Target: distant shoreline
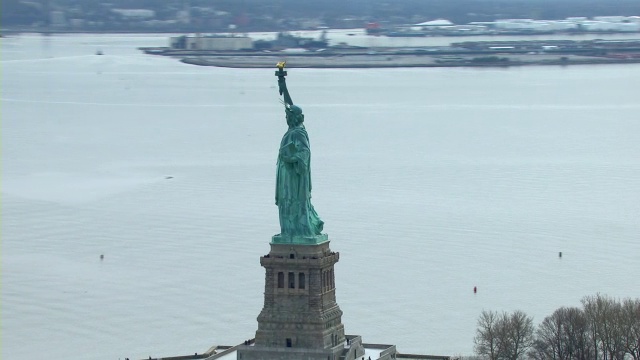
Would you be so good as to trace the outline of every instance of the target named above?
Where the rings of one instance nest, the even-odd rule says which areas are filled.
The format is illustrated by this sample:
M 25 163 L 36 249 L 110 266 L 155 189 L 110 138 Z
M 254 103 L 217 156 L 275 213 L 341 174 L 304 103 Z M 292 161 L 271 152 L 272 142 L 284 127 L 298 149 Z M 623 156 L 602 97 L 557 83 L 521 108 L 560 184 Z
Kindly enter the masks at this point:
M 417 36 L 399 33 L 375 33 L 367 34 L 367 36 L 378 37 L 401 38 L 421 37 L 425 38 L 434 37 L 447 37 L 456 38 L 460 37 L 493 36 L 522 37 L 532 37 L 550 35 L 565 35 L 570 37 L 584 35 L 636 35 L 640 36 L 640 32 L 608 30 L 589 31 L 585 30 L 577 31 L 542 31 L 538 32 L 520 31 L 510 31 L 479 33 L 459 34 L 444 33 L 446 32 L 428 34 Z M 20 28 L 2 28 L 2 35 L 31 34 L 56 35 L 73 34 L 102 34 L 106 35 L 111 34 L 186 34 L 197 33 L 196 31 L 174 30 L 163 29 L 155 30 L 148 29 L 128 30 L 113 30 L 65 29 Z M 270 29 L 235 32 L 236 33 L 270 33 L 287 32 L 291 33 L 304 32 L 319 32 L 327 30 L 350 31 L 364 30 L 361 28 L 332 28 L 330 29 L 295 29 L 291 30 L 275 29 Z M 228 31 L 219 31 L 211 33 L 231 33 Z
M 403 46 L 385 47 L 355 46 L 344 43 L 335 46 L 302 48 L 289 48 L 274 41 L 271 49 L 216 50 L 203 48 L 171 47 L 144 47 L 138 48 L 147 54 L 174 57 L 187 64 L 233 68 L 272 68 L 276 62 L 286 60 L 289 67 L 308 68 L 392 68 L 415 67 L 497 67 L 558 65 L 562 66 L 575 65 L 628 64 L 640 63 L 640 39 L 614 40 L 542 40 L 516 39 L 518 40 L 474 41 L 465 41 L 452 43 L 448 46 Z
M 559 66 L 582 65 L 627 64 L 635 64 L 640 63 L 640 58 L 624 59 L 606 58 L 570 55 L 569 56 L 524 55 L 501 57 L 496 61 L 486 57 L 482 60 L 473 60 L 482 58 L 473 58 L 451 61 L 442 60 L 430 55 L 402 55 L 390 56 L 378 55 L 327 57 L 318 58 L 308 57 L 283 56 L 257 57 L 235 56 L 215 57 L 191 57 L 181 58 L 181 62 L 193 65 L 232 68 L 273 68 L 278 61 L 286 60 L 288 68 L 390 68 L 443 67 L 504 67 L 527 66 Z

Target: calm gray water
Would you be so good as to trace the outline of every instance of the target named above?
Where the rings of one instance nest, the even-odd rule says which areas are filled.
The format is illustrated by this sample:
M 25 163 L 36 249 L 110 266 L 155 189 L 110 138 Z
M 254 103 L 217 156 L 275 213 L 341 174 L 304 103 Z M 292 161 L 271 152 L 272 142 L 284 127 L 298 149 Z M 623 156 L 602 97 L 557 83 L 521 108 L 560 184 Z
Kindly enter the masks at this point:
M 264 272 L 258 258 L 269 251 L 270 236 L 279 232 L 274 196 L 275 157 L 280 138 L 286 127 L 272 70 L 245 70 L 189 66 L 172 59 L 139 54 L 135 47 L 164 45 L 163 36 L 113 35 L 25 36 L 2 39 L 2 359 L 130 359 L 201 352 L 216 344 L 234 345 L 254 336 L 262 303 Z M 640 65 L 490 69 L 290 70 L 289 85 L 295 102 L 304 108 L 313 151 L 314 206 L 325 222 L 333 250 L 342 253 L 336 268 L 337 295 L 347 333 L 362 335 L 365 342 L 395 344 L 402 353 L 471 354 L 476 318 L 482 310 L 524 310 L 538 323 L 558 307 L 579 305 L 581 297 L 599 292 L 616 297 L 640 297 L 640 103 L 637 99 Z

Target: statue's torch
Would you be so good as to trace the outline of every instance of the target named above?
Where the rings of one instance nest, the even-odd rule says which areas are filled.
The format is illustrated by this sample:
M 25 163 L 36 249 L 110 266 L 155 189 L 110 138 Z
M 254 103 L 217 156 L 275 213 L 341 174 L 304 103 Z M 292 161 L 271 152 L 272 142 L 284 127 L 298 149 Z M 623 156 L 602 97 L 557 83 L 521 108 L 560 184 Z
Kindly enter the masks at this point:
M 275 74 L 278 78 L 279 94 L 284 96 L 285 106 L 289 106 L 294 105 L 288 91 L 286 84 L 286 80 L 285 78 L 287 75 L 287 71 L 283 70 L 285 66 L 287 61 L 277 62 L 276 66 L 278 70 L 275 71 Z
M 287 76 L 287 72 L 283 70 L 286 64 L 286 61 L 281 61 L 276 64 L 276 66 L 278 69 L 275 73 L 276 76 L 279 77 L 283 77 Z

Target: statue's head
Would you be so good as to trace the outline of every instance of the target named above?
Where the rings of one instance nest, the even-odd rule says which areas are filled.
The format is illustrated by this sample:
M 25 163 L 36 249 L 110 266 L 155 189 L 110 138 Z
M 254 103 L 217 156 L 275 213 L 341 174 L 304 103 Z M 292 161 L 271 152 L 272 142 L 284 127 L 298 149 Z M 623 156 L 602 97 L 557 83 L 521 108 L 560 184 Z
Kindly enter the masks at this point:
M 287 124 L 291 127 L 292 126 L 297 126 L 303 123 L 304 119 L 304 115 L 301 108 L 295 105 L 292 105 L 285 108 Z

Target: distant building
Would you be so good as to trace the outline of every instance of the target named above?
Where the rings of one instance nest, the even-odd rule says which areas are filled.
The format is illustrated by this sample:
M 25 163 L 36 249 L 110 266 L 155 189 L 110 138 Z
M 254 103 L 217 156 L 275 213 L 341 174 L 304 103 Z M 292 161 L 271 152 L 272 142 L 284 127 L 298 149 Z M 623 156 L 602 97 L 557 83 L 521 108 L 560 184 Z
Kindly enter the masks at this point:
M 594 17 L 592 21 L 585 17 L 569 17 L 564 20 L 544 20 L 522 19 L 501 19 L 493 22 L 493 28 L 500 30 L 543 32 L 566 31 L 577 30 L 593 32 L 601 31 L 606 32 L 636 32 L 640 31 L 640 17 L 630 16 L 600 16 Z
M 581 20 L 578 18 L 573 18 L 573 20 L 544 20 L 522 19 L 506 19 L 496 20 L 494 23 L 494 28 L 502 30 L 527 31 L 538 32 L 561 31 L 576 29 L 578 28 L 578 24 Z
M 586 31 L 598 31 L 629 32 L 636 32 L 640 31 L 640 23 L 609 22 L 601 21 L 586 21 L 581 23 L 581 28 Z
M 627 20 L 627 16 L 596 16 L 592 18 L 595 21 L 607 22 L 614 23 L 618 23 L 623 22 Z
M 204 35 L 200 36 L 182 36 L 170 38 L 170 47 L 173 49 L 198 50 L 234 50 L 253 49 L 253 42 L 251 38 L 244 36 L 234 36 L 212 35 Z
M 444 19 L 438 19 L 430 21 L 424 22 L 412 25 L 409 30 L 416 31 L 427 31 L 445 29 L 451 28 L 455 26 L 455 24 L 448 20 Z
M 113 12 L 118 14 L 125 18 L 140 20 L 145 19 L 151 19 L 156 17 L 156 13 L 154 10 L 144 9 L 112 9 Z
M 412 26 L 419 27 L 427 27 L 425 28 L 434 27 L 447 27 L 452 26 L 455 24 L 450 21 L 445 19 L 438 19 L 434 20 L 415 24 Z

